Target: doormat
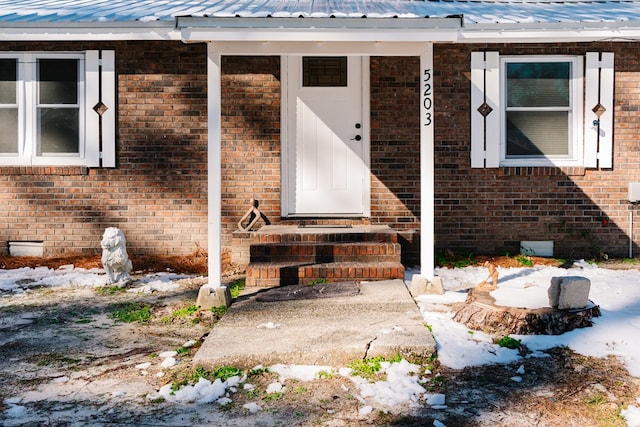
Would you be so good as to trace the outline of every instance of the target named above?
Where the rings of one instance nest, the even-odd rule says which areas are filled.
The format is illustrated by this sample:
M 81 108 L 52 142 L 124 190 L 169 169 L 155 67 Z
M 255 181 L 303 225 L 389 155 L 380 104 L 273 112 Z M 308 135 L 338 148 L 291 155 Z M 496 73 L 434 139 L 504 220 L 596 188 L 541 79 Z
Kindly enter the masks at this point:
M 256 301 L 261 302 L 271 302 L 295 300 L 313 299 L 317 299 L 339 297 L 346 297 L 358 295 L 361 292 L 355 282 L 344 282 L 342 283 L 332 283 L 308 285 L 293 285 L 283 286 L 267 290 L 261 293 L 256 296 Z
M 322 229 L 351 229 L 353 225 L 347 225 L 325 224 L 302 224 L 298 226 L 301 228 Z

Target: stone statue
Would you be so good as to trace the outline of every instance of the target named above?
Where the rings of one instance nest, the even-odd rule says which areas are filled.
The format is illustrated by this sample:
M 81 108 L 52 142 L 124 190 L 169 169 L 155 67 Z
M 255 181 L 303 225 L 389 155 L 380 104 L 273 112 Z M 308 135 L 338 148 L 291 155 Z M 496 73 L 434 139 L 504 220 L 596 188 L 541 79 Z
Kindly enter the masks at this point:
M 499 274 L 496 266 L 488 261 L 487 261 L 482 265 L 488 269 L 489 275 L 486 279 L 476 287 L 480 290 L 491 291 L 497 289 L 498 278 Z M 492 282 L 490 285 L 488 282 L 490 278 Z
M 108 227 L 104 233 L 101 242 L 101 246 L 103 250 L 102 255 L 102 263 L 107 275 L 107 284 L 114 284 L 122 288 L 132 280 L 129 275 L 132 269 L 132 264 L 128 257 L 126 246 L 126 240 L 122 231 L 115 227 Z

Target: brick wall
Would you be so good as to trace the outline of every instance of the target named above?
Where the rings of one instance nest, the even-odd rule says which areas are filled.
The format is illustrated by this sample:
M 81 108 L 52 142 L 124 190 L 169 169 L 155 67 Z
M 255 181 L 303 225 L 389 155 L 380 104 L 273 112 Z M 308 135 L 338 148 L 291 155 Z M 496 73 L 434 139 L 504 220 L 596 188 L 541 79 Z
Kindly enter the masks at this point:
M 436 239 L 438 248 L 486 253 L 517 252 L 520 240 L 555 240 L 558 256 L 583 256 L 592 254 L 627 255 L 629 206 L 626 200 L 627 182 L 640 179 L 639 117 L 640 81 L 639 48 L 633 43 L 605 43 L 594 46 L 583 44 L 501 46 L 436 45 L 434 81 L 436 154 Z M 4 221 L 0 222 L 0 253 L 6 253 L 6 240 L 44 240 L 46 255 L 82 251 L 96 254 L 103 228 L 116 225 L 125 231 L 132 254 L 186 254 L 207 245 L 207 210 L 206 46 L 168 42 L 120 42 L 112 43 L 2 44 L 5 50 L 55 50 L 116 49 L 118 89 L 118 167 L 113 169 L 61 168 L 0 168 L 0 201 L 5 209 Z M 583 54 L 589 50 L 612 51 L 616 54 L 614 166 L 612 170 L 537 168 L 470 169 L 469 61 L 471 49 L 521 54 L 552 53 Z M 276 57 L 223 57 L 222 70 L 223 248 L 229 251 L 235 242 L 247 242 L 247 235 L 233 233 L 253 197 L 271 222 L 280 223 L 280 60 Z M 405 263 L 416 263 L 420 212 L 419 163 L 419 106 L 418 57 L 371 57 L 371 224 L 387 224 L 400 232 Z
M 270 222 L 278 223 L 280 216 L 280 103 L 280 57 L 229 57 L 223 57 L 222 67 L 222 246 L 231 249 L 234 262 L 243 263 L 248 261 L 248 245 L 251 239 L 246 233 L 235 233 L 239 221 L 251 206 L 250 202 L 253 198 L 259 203 L 259 207 Z
M 638 45 L 631 43 L 603 43 L 598 45 L 580 44 L 534 45 L 436 46 L 434 64 L 437 71 L 435 75 L 436 147 L 436 238 L 438 248 L 460 249 L 477 253 L 518 253 L 520 240 L 555 240 L 556 256 L 575 257 L 603 255 L 626 256 L 628 251 L 629 205 L 626 201 L 628 181 L 640 180 L 640 157 L 638 141 L 638 104 L 640 97 L 640 70 Z M 496 50 L 503 54 L 583 54 L 588 51 L 615 51 L 615 96 L 614 167 L 610 170 L 571 168 L 526 168 L 470 169 L 469 61 L 471 50 Z
M 187 254 L 207 245 L 207 201 L 206 50 L 204 45 L 175 42 L 121 42 L 117 43 L 2 43 L 2 50 L 75 51 L 90 49 L 114 49 L 116 53 L 118 111 L 117 118 L 117 168 L 107 169 L 28 167 L 0 167 L 0 203 L 3 207 L 3 219 L 0 223 L 0 254 L 7 254 L 7 240 L 44 240 L 45 256 L 79 252 L 98 253 L 101 235 L 105 227 L 116 226 L 123 230 L 127 238 L 129 251 L 135 262 L 135 254 Z
M 418 260 L 420 216 L 419 107 L 419 57 L 373 57 L 370 68 L 371 97 L 371 197 L 372 223 L 388 225 L 399 232 L 403 262 L 407 264 L 416 264 Z

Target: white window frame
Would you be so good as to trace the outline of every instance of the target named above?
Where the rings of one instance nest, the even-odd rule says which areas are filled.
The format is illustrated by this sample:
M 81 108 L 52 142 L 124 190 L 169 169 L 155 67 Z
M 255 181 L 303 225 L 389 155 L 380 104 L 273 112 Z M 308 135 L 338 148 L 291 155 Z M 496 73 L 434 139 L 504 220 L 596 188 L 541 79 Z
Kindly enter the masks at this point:
M 115 115 L 116 111 L 115 90 L 115 52 L 111 50 L 90 51 L 30 52 L 0 52 L 0 58 L 18 59 L 17 90 L 18 122 L 19 122 L 18 137 L 19 141 L 18 154 L 0 154 L 0 166 L 71 166 L 116 167 L 115 150 Z M 37 61 L 37 59 L 78 59 L 78 76 L 79 146 L 78 154 L 52 154 L 38 155 L 37 90 Z M 103 105 L 101 116 L 93 108 Z
M 583 66 L 584 57 L 580 56 L 554 55 L 511 55 L 507 56 L 500 56 L 500 124 L 501 128 L 500 149 L 500 167 L 509 167 L 574 166 L 582 166 L 584 162 L 583 118 L 584 114 L 583 77 L 584 73 Z M 550 62 L 567 62 L 571 64 L 570 89 L 570 105 L 568 109 L 569 118 L 568 155 L 554 156 L 531 156 L 507 157 L 506 153 L 507 127 L 506 115 L 507 111 L 506 88 L 507 78 L 506 67 L 509 62 L 529 62 L 533 63 Z M 559 111 L 555 107 L 549 111 Z

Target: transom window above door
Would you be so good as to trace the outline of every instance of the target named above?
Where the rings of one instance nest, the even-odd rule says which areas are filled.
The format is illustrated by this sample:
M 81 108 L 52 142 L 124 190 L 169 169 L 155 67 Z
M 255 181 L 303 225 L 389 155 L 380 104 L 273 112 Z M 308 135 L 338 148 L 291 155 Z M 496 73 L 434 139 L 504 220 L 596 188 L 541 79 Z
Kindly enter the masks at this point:
M 303 87 L 346 87 L 348 83 L 347 74 L 347 57 L 302 57 L 303 77 Z

